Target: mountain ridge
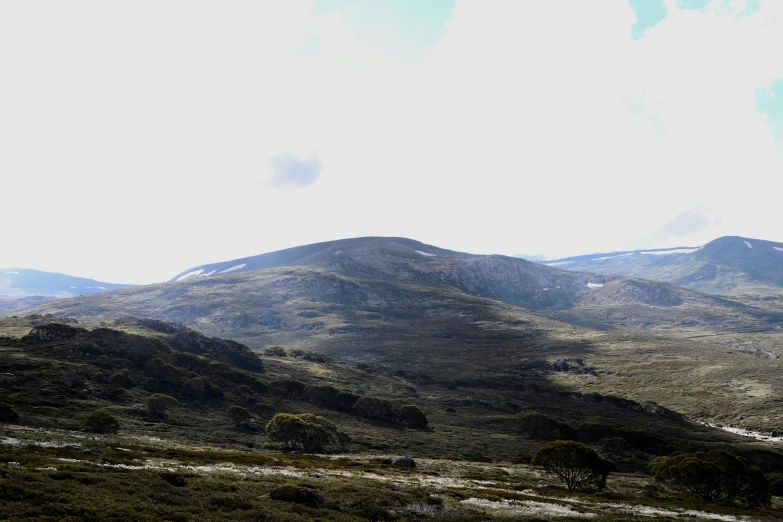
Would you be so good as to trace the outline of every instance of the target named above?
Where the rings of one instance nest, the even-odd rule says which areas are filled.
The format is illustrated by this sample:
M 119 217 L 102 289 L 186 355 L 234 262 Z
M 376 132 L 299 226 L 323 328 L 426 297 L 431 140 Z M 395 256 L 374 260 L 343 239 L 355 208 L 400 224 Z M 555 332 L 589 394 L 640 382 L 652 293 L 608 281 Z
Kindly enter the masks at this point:
M 54 272 L 48 272 L 34 269 L 16 268 L 0 268 L 0 296 L 15 298 L 20 298 L 36 296 L 64 298 L 92 294 L 104 291 L 128 288 L 135 285 L 110 283 Z
M 751 293 L 780 294 L 783 298 L 783 243 L 739 236 L 724 236 L 697 247 L 682 247 L 659 249 L 641 249 L 573 256 L 539 263 L 566 270 L 589 271 L 604 275 L 615 275 L 640 278 L 674 284 L 698 291 L 713 294 L 735 296 Z

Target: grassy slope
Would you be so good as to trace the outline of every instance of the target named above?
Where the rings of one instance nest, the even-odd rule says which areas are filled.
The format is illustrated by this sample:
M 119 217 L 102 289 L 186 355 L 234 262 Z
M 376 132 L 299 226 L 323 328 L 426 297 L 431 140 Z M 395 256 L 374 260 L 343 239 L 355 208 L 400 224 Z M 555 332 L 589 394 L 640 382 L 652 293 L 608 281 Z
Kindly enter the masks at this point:
M 452 383 L 453 373 L 435 374 L 444 361 L 430 360 L 431 380 L 414 373 L 395 377 L 395 369 L 376 365 L 355 367 L 335 360 L 318 363 L 292 357 L 263 357 L 264 371 L 254 374 L 263 379 L 295 378 L 310 384 L 330 384 L 371 395 L 417 404 L 427 412 L 431 429 L 417 430 L 363 420 L 353 415 L 275 396 L 257 395 L 253 402 L 243 402 L 228 381 L 224 399 L 194 401 L 172 390 L 182 403 L 170 410 L 168 421 L 139 415 L 145 397 L 159 388 L 135 365 L 128 366 L 134 384 L 117 388 L 100 380 L 119 361 L 82 354 L 57 341 L 26 344 L 7 338 L 0 347 L 0 373 L 13 373 L 15 381 L 3 384 L 4 398 L 19 411 L 24 428 L 0 425 L 0 518 L 49 517 L 60 520 L 101 519 L 155 519 L 254 520 L 262 511 L 271 520 L 364 520 L 419 520 L 428 515 L 475 521 L 515 511 L 463 503 L 472 497 L 488 501 L 529 500 L 606 514 L 605 520 L 628 519 L 619 507 L 599 507 L 600 502 L 648 505 L 669 509 L 694 509 L 686 497 L 663 493 L 659 500 L 644 498 L 645 476 L 615 473 L 604 496 L 577 496 L 579 503 L 564 502 L 565 491 L 551 486 L 553 479 L 523 464 L 544 441 L 524 436 L 518 428 L 520 414 L 545 411 L 572 422 L 595 420 L 651 429 L 671 439 L 672 448 L 729 447 L 773 469 L 783 469 L 783 456 L 768 452 L 771 446 L 661 416 L 573 398 L 552 386 L 553 374 L 539 378 L 539 368 L 517 368 L 525 385 L 512 391 Z M 276 411 L 320 414 L 332 420 L 352 437 L 348 455 L 339 459 L 275 453 L 259 427 Z M 330 504 L 326 511 L 270 501 L 263 495 L 282 483 L 316 487 Z M 118 416 L 122 427 L 119 435 L 86 435 L 78 431 L 82 417 L 100 407 Z M 621 470 L 643 470 L 653 455 L 640 450 L 603 450 Z M 232 403 L 245 404 L 254 411 L 250 427 L 236 430 L 226 418 L 225 408 Z M 419 459 L 420 469 L 413 474 L 389 469 L 383 454 L 408 454 Z M 0 335 L 20 337 L 44 319 L 4 319 L 0 324 Z M 171 336 L 124 320 L 117 329 L 166 341 Z M 541 330 L 531 334 L 550 349 L 564 354 L 561 342 L 550 339 Z M 186 487 L 172 485 L 163 478 L 170 469 L 185 479 Z M 774 520 L 775 510 L 756 513 Z M 486 332 L 487 325 L 479 325 L 477 333 Z

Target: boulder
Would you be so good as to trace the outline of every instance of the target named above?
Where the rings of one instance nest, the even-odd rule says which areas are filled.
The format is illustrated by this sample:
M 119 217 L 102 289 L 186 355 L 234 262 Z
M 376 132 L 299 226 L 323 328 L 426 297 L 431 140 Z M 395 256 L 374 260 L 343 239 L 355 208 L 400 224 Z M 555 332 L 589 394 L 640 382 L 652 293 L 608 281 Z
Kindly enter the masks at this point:
M 408 468 L 416 468 L 416 463 L 412 458 L 405 456 L 394 456 L 391 460 L 392 465 L 397 466 Z
M 270 493 L 269 497 L 275 500 L 290 502 L 316 508 L 323 508 L 327 506 L 324 500 L 315 490 L 305 487 L 289 486 L 281 486 Z

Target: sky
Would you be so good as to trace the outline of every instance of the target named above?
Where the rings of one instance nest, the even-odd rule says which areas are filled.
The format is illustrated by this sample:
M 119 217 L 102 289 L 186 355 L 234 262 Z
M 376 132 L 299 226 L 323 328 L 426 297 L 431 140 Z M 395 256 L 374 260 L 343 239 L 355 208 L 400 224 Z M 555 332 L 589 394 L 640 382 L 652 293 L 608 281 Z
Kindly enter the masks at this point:
M 556 257 L 637 248 L 697 246 L 725 234 L 783 241 L 783 3 L 779 0 L 435 0 L 135 1 L 0 2 L 0 267 L 33 268 L 118 283 L 151 283 L 167 280 L 187 268 L 320 241 L 359 236 L 398 236 L 469 253 Z

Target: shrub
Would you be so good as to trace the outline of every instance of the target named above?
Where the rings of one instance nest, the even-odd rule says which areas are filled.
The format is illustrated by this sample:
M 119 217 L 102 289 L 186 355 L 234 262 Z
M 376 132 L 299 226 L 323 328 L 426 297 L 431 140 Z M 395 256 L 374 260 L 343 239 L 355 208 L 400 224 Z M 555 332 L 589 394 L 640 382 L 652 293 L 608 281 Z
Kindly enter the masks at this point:
M 769 494 L 776 496 L 783 496 L 783 474 L 779 473 L 771 473 L 766 475 L 767 480 L 769 485 Z
M 341 434 L 333 423 L 327 419 L 310 414 L 297 415 L 285 413 L 279 413 L 274 416 L 266 426 L 266 433 L 270 440 L 282 443 L 284 449 L 296 449 L 300 446 L 306 451 L 321 451 L 327 444 L 334 443 L 346 444 L 350 440 L 345 434 Z
M 148 411 L 157 414 L 164 414 L 168 408 L 179 405 L 179 401 L 173 397 L 164 394 L 156 393 L 147 397 L 145 402 Z
M 428 420 L 423 411 L 414 405 L 405 405 L 399 408 L 398 417 L 401 423 L 414 428 L 425 428 L 428 424 Z
M 196 399 L 203 399 L 206 395 L 206 390 L 203 377 L 197 377 L 186 380 L 182 388 L 182 392 L 185 396 Z
M 301 397 L 305 388 L 305 384 L 299 381 L 291 379 L 282 379 L 271 382 L 270 385 L 271 392 L 275 395 L 281 396 L 287 398 L 293 399 Z
M 259 379 L 254 379 L 249 385 L 251 390 L 255 393 L 265 395 L 267 395 L 271 393 L 269 385 L 265 382 Z
M 747 460 L 722 450 L 713 450 L 708 452 L 685 453 L 673 456 L 656 458 L 650 465 L 656 480 L 677 491 L 688 493 L 707 503 L 733 503 L 736 499 L 749 507 L 768 506 L 771 502 L 768 480 L 757 466 L 748 466 Z
M 557 475 L 566 485 L 569 492 L 575 490 L 601 490 L 605 487 L 606 479 L 611 467 L 610 463 L 589 447 L 579 442 L 559 440 L 545 445 L 536 452 L 531 461 L 533 465 L 541 466 Z
M 388 422 L 394 420 L 395 414 L 393 404 L 387 400 L 369 396 L 365 396 L 359 398 L 354 405 L 353 408 L 359 416 L 375 420 L 384 421 Z
M 284 348 L 280 346 L 274 346 L 266 348 L 263 352 L 263 355 L 267 356 L 286 357 L 287 354 Z
M 18 420 L 19 416 L 17 412 L 11 407 L 9 405 L 0 403 L 0 422 L 14 422 Z
M 331 386 L 321 386 L 312 385 L 305 387 L 302 393 L 303 398 L 314 404 L 344 411 L 349 411 L 358 399 L 359 396 L 344 390 L 339 390 Z
M 91 432 L 104 434 L 117 433 L 120 427 L 119 422 L 115 417 L 107 412 L 100 410 L 98 410 L 87 416 L 84 422 L 86 429 Z
M 522 432 L 531 437 L 540 439 L 553 440 L 564 440 L 579 441 L 581 438 L 579 431 L 575 428 L 559 419 L 547 415 L 534 413 L 525 415 L 520 418 L 520 428 Z
M 126 386 L 129 382 L 129 373 L 128 369 L 123 369 L 112 374 L 109 378 L 107 382 L 112 386 L 121 387 Z
M 253 394 L 252 390 L 246 385 L 241 385 L 236 388 L 232 391 L 240 398 L 246 401 L 252 398 Z
M 237 428 L 241 427 L 243 424 L 247 424 L 250 419 L 250 415 L 249 411 L 245 408 L 237 405 L 232 405 L 227 411 L 229 417 L 235 424 Z
M 223 397 L 223 389 L 213 384 L 205 377 L 195 377 L 185 381 L 182 387 L 182 391 L 183 395 L 200 400 L 207 398 L 219 398 Z
M 155 378 L 165 381 L 178 381 L 186 376 L 184 370 L 170 364 L 159 358 L 153 358 L 148 361 L 144 368 L 145 373 Z

